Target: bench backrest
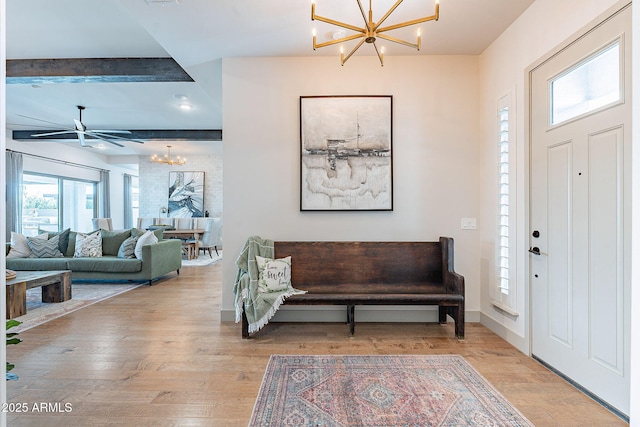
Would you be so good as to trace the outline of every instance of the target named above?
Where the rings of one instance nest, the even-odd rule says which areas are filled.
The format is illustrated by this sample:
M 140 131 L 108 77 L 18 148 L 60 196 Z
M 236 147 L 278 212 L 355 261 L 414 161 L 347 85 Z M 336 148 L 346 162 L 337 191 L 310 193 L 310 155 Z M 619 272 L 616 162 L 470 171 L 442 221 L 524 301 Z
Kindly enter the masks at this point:
M 353 292 L 353 285 L 363 285 L 372 291 L 392 289 L 396 292 L 402 292 L 402 286 L 409 288 L 422 284 L 443 284 L 443 254 L 441 242 L 275 242 L 275 258 L 282 258 L 290 255 L 292 259 L 292 284 L 308 291 L 321 292 L 340 292 L 341 288 L 346 292 Z

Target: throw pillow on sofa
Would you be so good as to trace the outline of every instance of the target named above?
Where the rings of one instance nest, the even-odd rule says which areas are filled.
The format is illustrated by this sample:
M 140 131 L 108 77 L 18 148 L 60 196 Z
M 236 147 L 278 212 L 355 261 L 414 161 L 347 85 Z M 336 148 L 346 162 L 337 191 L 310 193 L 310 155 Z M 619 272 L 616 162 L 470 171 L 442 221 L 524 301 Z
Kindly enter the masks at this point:
M 11 232 L 11 243 L 10 252 L 6 256 L 6 258 L 26 258 L 30 257 L 32 253 L 30 248 L 27 242 L 26 236 L 15 232 Z M 47 233 L 44 233 L 33 237 L 39 239 L 45 240 L 49 237 Z
M 100 232 L 102 240 L 102 256 L 109 255 L 118 256 L 119 249 L 124 241 L 131 236 L 130 230 L 111 231 L 102 229 Z
M 59 248 L 59 237 L 61 237 L 57 235 L 49 239 L 44 239 L 36 237 L 26 237 L 27 243 L 32 253 L 30 257 L 35 258 L 56 258 L 63 257 L 63 255 Z
M 117 256 L 120 258 L 132 259 L 137 257 L 135 255 L 135 250 L 137 242 L 139 238 L 138 236 L 132 236 L 123 241 L 118 251 Z
M 62 254 L 66 253 L 69 244 L 70 234 L 70 229 L 68 228 L 61 231 L 53 232 L 39 231 L 40 234 L 48 234 L 49 240 L 55 236 L 59 236 L 59 249 Z
M 134 253 L 136 258 L 142 259 L 142 246 L 157 243 L 158 239 L 155 234 L 151 231 L 146 231 L 143 235 L 139 237 L 135 247 Z
M 102 240 L 100 231 L 99 230 L 90 234 L 78 233 L 76 235 L 74 258 L 85 257 L 102 257 Z

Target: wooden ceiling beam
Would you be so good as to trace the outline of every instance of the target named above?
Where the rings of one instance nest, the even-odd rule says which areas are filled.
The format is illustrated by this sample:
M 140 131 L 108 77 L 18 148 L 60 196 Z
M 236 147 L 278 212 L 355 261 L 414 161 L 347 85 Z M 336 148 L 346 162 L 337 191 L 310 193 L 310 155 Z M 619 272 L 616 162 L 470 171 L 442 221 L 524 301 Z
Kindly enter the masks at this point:
M 130 130 L 131 134 L 126 135 L 127 138 L 146 141 L 222 141 L 222 130 L 209 130 L 205 129 L 181 130 L 167 129 L 169 130 Z M 40 130 L 13 130 L 11 139 L 19 141 L 76 140 L 78 135 L 72 134 L 66 135 L 62 137 L 59 135 L 54 135 L 42 137 L 32 136 L 43 133 L 56 132 L 56 130 Z M 86 139 L 96 139 L 87 134 Z M 122 137 L 123 135 L 117 135 Z
M 194 81 L 178 63 L 172 58 L 72 58 L 68 59 L 14 59 L 6 61 L 6 84 L 35 84 L 58 83 L 104 83 L 137 82 L 190 82 Z

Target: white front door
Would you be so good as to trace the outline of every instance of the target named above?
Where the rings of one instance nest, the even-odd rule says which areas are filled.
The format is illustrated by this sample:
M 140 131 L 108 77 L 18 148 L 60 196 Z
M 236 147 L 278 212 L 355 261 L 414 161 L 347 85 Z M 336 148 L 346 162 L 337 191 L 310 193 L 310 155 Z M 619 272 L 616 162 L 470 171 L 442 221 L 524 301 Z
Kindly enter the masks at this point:
M 530 250 L 530 282 L 532 303 L 532 352 L 534 356 L 562 373 L 624 414 L 629 414 L 630 324 L 630 246 L 631 54 L 631 9 L 630 5 L 608 19 L 530 72 L 531 93 Z

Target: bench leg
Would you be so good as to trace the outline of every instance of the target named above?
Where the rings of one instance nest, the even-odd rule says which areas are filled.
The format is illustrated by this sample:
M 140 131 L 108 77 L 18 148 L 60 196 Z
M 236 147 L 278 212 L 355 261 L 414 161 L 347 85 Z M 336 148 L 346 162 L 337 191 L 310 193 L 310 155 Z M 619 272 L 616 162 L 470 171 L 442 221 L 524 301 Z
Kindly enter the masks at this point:
M 439 307 L 439 323 L 442 324 L 446 324 L 447 322 L 447 312 L 448 307 L 440 306 Z
M 454 307 L 450 307 L 450 314 L 453 318 L 455 322 L 455 334 L 456 338 L 460 339 L 464 339 L 465 329 L 465 323 L 464 304 L 460 304 L 459 306 Z
M 350 328 L 350 334 L 354 336 L 355 320 L 355 305 L 348 305 L 347 308 L 347 323 L 349 324 Z
M 251 337 L 250 336 L 248 330 L 248 320 L 246 316 L 246 314 L 243 310 L 242 317 L 242 337 L 243 339 L 247 339 Z

